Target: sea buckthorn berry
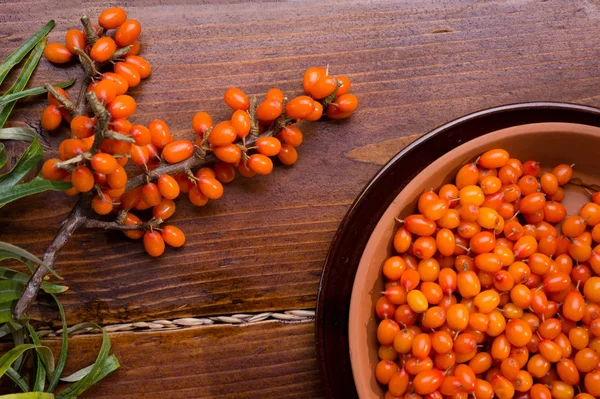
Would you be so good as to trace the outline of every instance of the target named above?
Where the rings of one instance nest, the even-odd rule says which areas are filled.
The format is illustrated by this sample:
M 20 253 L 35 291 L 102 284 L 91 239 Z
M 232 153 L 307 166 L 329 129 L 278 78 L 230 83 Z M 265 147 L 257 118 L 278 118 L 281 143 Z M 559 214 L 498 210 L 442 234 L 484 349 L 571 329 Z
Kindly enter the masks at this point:
M 157 205 L 161 202 L 162 198 L 158 186 L 155 184 L 150 182 L 142 186 L 141 198 L 147 205 L 151 207 Z
M 57 129 L 62 121 L 62 115 L 58 106 L 54 105 L 49 105 L 43 110 L 41 117 L 41 126 L 48 131 L 52 131 Z
M 44 162 L 41 172 L 42 175 L 45 179 L 55 181 L 59 181 L 65 178 L 69 174 L 65 169 L 58 168 L 54 165 L 61 160 L 57 158 L 51 158 Z
M 484 203 L 485 197 L 481 188 L 475 185 L 469 185 L 464 187 L 459 190 L 459 194 L 460 202 L 462 205 L 470 203 L 480 206 Z
M 118 27 L 126 21 L 127 14 L 122 8 L 118 7 L 113 7 L 105 10 L 101 13 L 98 19 L 99 25 L 106 29 L 114 29 Z
M 299 96 L 289 101 L 286 105 L 285 111 L 287 115 L 291 118 L 296 119 L 302 119 L 310 115 L 314 110 L 314 101 L 311 97 L 307 96 Z
M 312 86 L 310 90 L 310 94 L 313 98 L 318 99 L 322 99 L 328 96 L 336 90 L 338 83 L 336 79 L 329 75 L 321 75 Z
M 280 152 L 281 148 L 281 142 L 277 138 L 271 137 L 263 137 L 256 140 L 256 144 L 258 152 L 264 155 L 269 156 L 275 156 Z
M 107 194 L 103 194 L 103 196 L 96 195 L 92 200 L 91 205 L 92 209 L 99 215 L 105 215 L 111 212 L 113 208 L 112 200 Z
M 98 153 L 93 156 L 91 160 L 91 165 L 93 169 L 97 172 L 107 174 L 111 174 L 115 172 L 119 166 L 116 160 L 112 155 L 103 153 Z
M 550 173 L 543 173 L 540 178 L 541 190 L 545 193 L 550 197 L 554 195 L 557 191 L 559 187 L 557 177 Z
M 69 62 L 72 58 L 73 55 L 65 45 L 58 43 L 48 43 L 44 48 L 43 52 L 45 57 L 51 62 L 57 64 L 63 64 Z
M 302 83 L 304 92 L 307 94 L 310 94 L 313 87 L 318 80 L 323 76 L 325 76 L 326 68 L 322 67 L 309 67 L 305 72 Z
M 434 392 L 440 388 L 445 377 L 441 371 L 437 369 L 432 370 L 424 371 L 416 375 L 413 381 L 413 386 L 417 394 L 421 395 L 425 395 L 430 394 Z
M 130 149 L 130 156 L 133 163 L 141 167 L 145 165 L 149 162 L 149 152 L 146 146 L 132 145 Z
M 431 190 L 426 190 L 419 196 L 418 205 L 418 209 L 420 213 L 424 213 L 425 210 L 430 206 L 436 202 L 439 198 L 437 194 Z
M 432 237 L 429 236 L 425 237 L 419 237 L 414 241 L 413 246 L 413 254 L 420 259 L 424 259 L 431 258 L 435 253 L 437 249 L 436 240 Z
M 172 200 L 167 198 L 163 198 L 159 204 L 153 207 L 152 213 L 154 218 L 159 219 L 159 218 L 164 221 L 171 217 L 174 213 L 176 209 L 176 205 Z M 159 181 L 159 191 L 160 189 L 160 179 Z M 179 191 L 179 188 L 176 189 Z
M 127 211 L 123 224 L 126 226 L 137 226 L 142 225 L 142 221 L 135 215 Z M 132 239 L 140 239 L 144 235 L 144 231 L 140 229 L 141 230 L 123 230 L 123 233 L 128 237 Z
M 165 243 L 173 247 L 180 247 L 184 245 L 186 240 L 185 235 L 180 229 L 175 226 L 170 225 L 166 225 L 162 227 L 161 235 Z
M 304 119 L 308 121 L 316 121 L 320 119 L 322 117 L 323 113 L 323 106 L 317 101 L 313 101 L 313 112 L 312 112 L 307 116 L 302 119 Z
M 90 51 L 90 56 L 93 60 L 101 63 L 109 60 L 116 50 L 117 46 L 114 40 L 111 37 L 105 36 L 100 38 L 95 42 Z
M 129 54 L 134 55 L 138 55 L 141 49 L 141 45 L 139 41 L 136 40 L 136 41 L 129 46 L 131 46 L 130 49 Z
M 198 184 L 200 190 L 207 198 L 212 199 L 216 199 L 220 198 L 223 194 L 223 187 L 221 183 L 217 179 L 213 177 L 201 177 Z
M 265 175 L 270 173 L 273 168 L 273 164 L 270 158 L 264 155 L 260 154 L 254 154 L 249 157 L 248 163 L 248 167 L 254 172 L 258 174 Z
M 600 223 L 600 205 L 590 202 L 584 205 L 581 209 L 579 214 L 586 222 L 588 226 L 594 227 Z
M 494 149 L 486 152 L 480 156 L 478 160 L 478 164 L 483 167 L 489 169 L 500 168 L 504 166 L 508 163 L 509 157 L 508 152 L 502 149 Z
M 235 141 L 237 137 L 237 133 L 230 121 L 224 121 L 215 125 L 208 138 L 209 143 L 216 147 L 219 146 L 225 146 L 231 144 Z
M 428 308 L 429 304 L 428 304 L 426 299 L 422 292 L 417 290 L 413 290 L 407 293 L 407 302 L 410 307 L 413 311 L 417 313 L 421 313 L 425 312 Z
M 87 167 L 83 165 L 79 165 L 72 171 L 71 176 L 71 181 L 74 187 L 80 192 L 88 192 L 93 188 L 94 184 L 94 178 L 92 173 Z
M 457 286 L 459 292 L 463 298 L 472 298 L 476 296 L 480 292 L 481 288 L 481 284 L 476 274 L 472 271 L 467 271 L 458 273 L 457 278 Z
M 395 336 L 401 331 L 397 323 L 392 320 L 388 319 L 380 322 L 377 331 L 377 335 L 379 343 L 383 345 L 393 345 Z
M 388 258 L 384 264 L 383 269 L 383 274 L 390 280 L 398 280 L 401 276 L 404 271 L 407 267 L 404 259 L 398 256 L 393 256 Z
M 53 96 L 51 92 L 47 92 L 47 98 L 50 105 L 61 106 L 61 103 Z M 68 94 L 64 89 L 57 87 L 53 88 L 65 98 L 70 99 L 69 95 Z
M 544 220 L 549 223 L 559 223 L 565 218 L 566 214 L 566 208 L 561 203 L 553 201 L 549 201 L 545 203 L 543 210 L 544 210 Z
M 169 143 L 164 147 L 162 152 L 162 156 L 167 162 L 171 164 L 180 162 L 185 160 L 191 157 L 193 153 L 194 149 L 193 143 L 188 140 L 177 140 Z
M 123 76 L 116 73 L 111 72 L 107 72 L 103 74 L 103 80 L 108 80 L 116 84 L 116 91 L 117 95 L 121 95 L 126 93 L 129 88 L 128 80 Z
M 102 103 L 107 104 L 111 103 L 115 99 L 117 95 L 116 90 L 117 92 L 117 88 L 116 83 L 109 80 L 102 80 L 95 85 L 94 91 L 97 97 Z
M 338 110 L 343 113 L 351 113 L 355 111 L 358 106 L 358 101 L 357 97 L 353 94 L 348 93 L 340 96 L 335 100 Z
M 198 136 L 203 137 L 208 130 L 213 127 L 213 123 L 212 119 L 208 113 L 204 112 L 199 112 L 194 115 L 192 121 L 192 127 L 194 131 Z
M 276 88 L 272 88 L 267 91 L 267 92 L 265 97 L 268 99 L 272 99 L 280 102 L 283 103 L 284 99 L 284 95 L 282 91 L 280 89 Z
M 302 144 L 303 138 L 302 132 L 294 125 L 290 125 L 292 126 L 287 126 L 283 128 L 280 134 L 280 137 L 283 142 L 292 146 L 296 147 Z
M 74 136 L 80 138 L 86 138 L 90 137 L 94 135 L 94 121 L 86 116 L 75 116 L 72 120 L 70 124 L 71 130 Z
M 165 245 L 164 240 L 161 235 L 156 231 L 147 231 L 144 235 L 143 240 L 145 249 L 148 254 L 153 257 L 157 257 L 163 254 L 165 249 Z
M 397 364 L 392 361 L 387 360 L 383 360 L 378 363 L 375 372 L 376 378 L 379 383 L 387 385 L 390 381 L 391 377 L 399 370 Z
M 188 197 L 191 203 L 196 206 L 205 206 L 208 201 L 208 197 L 202 193 L 197 185 L 193 185 L 189 191 L 188 193 Z
M 531 339 L 532 335 L 532 331 L 529 325 L 525 321 L 518 319 L 511 319 L 506 325 L 506 336 L 510 343 L 514 346 L 519 347 L 523 347 L 527 345 Z
M 237 145 L 233 144 L 222 146 L 214 148 L 213 152 L 217 158 L 224 162 L 235 164 L 241 160 L 242 150 Z
M 151 134 L 150 130 L 146 127 L 142 125 L 133 125 L 130 131 L 130 135 L 134 138 L 136 146 L 145 146 L 151 143 Z
M 71 29 L 67 31 L 65 39 L 65 44 L 67 48 L 71 53 L 71 54 L 76 55 L 75 47 L 84 51 L 85 45 L 85 37 L 82 31 L 75 29 Z
M 214 166 L 215 177 L 222 183 L 228 183 L 234 180 L 235 176 L 235 170 L 234 166 L 228 163 L 224 162 L 217 162 Z
M 336 93 L 336 98 L 345 94 L 350 90 L 351 84 L 350 80 L 348 77 L 344 76 L 336 76 L 335 79 L 337 80 L 338 84 L 338 89 Z
M 131 96 L 127 95 L 119 95 L 108 105 L 108 109 L 112 116 L 117 119 L 125 119 L 131 116 L 135 112 L 136 108 L 136 102 Z
M 256 175 L 256 173 L 250 169 L 247 165 L 242 162 L 241 161 L 238 165 L 238 169 L 241 175 L 248 178 L 252 177 Z
M 251 123 L 249 114 L 244 110 L 236 110 L 233 114 L 231 118 L 231 123 L 236 131 L 239 138 L 247 137 L 250 131 L 251 127 Z
M 405 218 L 404 223 L 404 227 L 410 232 L 417 235 L 425 237 L 426 236 L 430 236 L 434 234 L 436 230 L 436 226 L 435 222 L 430 221 L 421 215 L 415 214 L 416 215 L 411 215 Z
M 167 199 L 174 199 L 178 197 L 180 192 L 179 186 L 174 178 L 166 174 L 163 174 L 158 178 L 157 183 L 159 191 L 162 196 Z
M 141 80 L 140 72 L 135 65 L 130 64 L 123 62 L 117 62 L 114 67 L 114 72 L 119 75 L 123 77 L 127 82 L 129 88 L 138 86 Z
M 136 20 L 126 20 L 120 25 L 115 34 L 115 41 L 119 47 L 122 47 L 133 44 L 141 33 L 141 27 L 140 23 Z
M 588 394 L 595 397 L 600 397 L 600 371 L 596 370 L 585 375 L 584 380 L 584 386 Z M 571 394 L 573 392 L 573 388 L 566 384 L 565 390 L 570 389 L 568 392 Z
M 590 259 L 592 254 L 592 250 L 591 246 L 579 238 L 574 238 L 568 246 L 568 252 L 571 257 L 577 262 L 585 262 Z
M 450 230 L 446 228 L 442 228 L 437 232 L 436 237 L 436 245 L 439 252 L 444 256 L 450 256 L 454 253 L 456 245 L 456 239 L 454 233 Z M 397 241 L 395 236 L 394 243 Z M 398 231 L 395 235 L 398 236 Z
M 224 95 L 224 100 L 227 105 L 234 110 L 247 110 L 249 107 L 249 100 L 246 94 L 241 90 L 234 87 L 227 89 Z
M 459 169 L 455 179 L 456 187 L 461 190 L 464 187 L 478 184 L 479 174 L 479 170 L 474 162 L 463 166 Z
M 592 302 L 597 304 L 600 303 L 600 277 L 595 276 L 588 279 L 584 285 L 583 292 L 585 299 Z
M 481 181 L 480 185 L 485 195 L 493 194 L 497 192 L 501 189 L 502 184 L 501 180 L 497 177 L 491 176 L 487 176 Z
M 527 214 L 532 214 L 543 208 L 546 202 L 545 194 L 539 193 L 533 193 L 528 195 L 527 195 L 521 200 L 520 207 L 520 212 Z
M 116 189 L 121 189 L 125 187 L 128 179 L 125 170 L 119 165 L 114 172 L 106 176 L 107 183 L 111 188 Z
M 549 293 L 555 292 L 559 292 L 569 288 L 570 284 L 571 284 L 571 280 L 570 276 L 565 273 L 556 272 L 546 276 L 543 281 L 544 290 Z
M 553 168 L 552 173 L 556 178 L 559 185 L 563 185 L 570 181 L 573 175 L 573 170 L 572 166 L 564 164 L 560 164 Z
M 540 170 L 540 163 L 532 160 L 530 160 L 523 163 L 523 169 L 524 175 L 529 175 L 535 177 L 539 174 Z
M 135 55 L 128 54 L 123 61 L 127 64 L 135 66 L 139 72 L 140 78 L 143 79 L 147 78 L 151 73 L 151 66 L 147 60 L 139 56 Z
M 266 99 L 258 105 L 256 110 L 256 114 L 258 118 L 262 121 L 270 121 L 274 120 L 281 115 L 283 111 L 283 107 L 282 103 L 277 100 L 271 99 Z

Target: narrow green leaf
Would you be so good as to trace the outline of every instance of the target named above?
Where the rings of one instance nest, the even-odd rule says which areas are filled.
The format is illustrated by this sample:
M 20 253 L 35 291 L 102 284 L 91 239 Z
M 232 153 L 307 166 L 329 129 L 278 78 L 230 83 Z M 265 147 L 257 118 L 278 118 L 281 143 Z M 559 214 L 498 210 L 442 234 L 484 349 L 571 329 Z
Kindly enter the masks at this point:
M 0 129 L 0 140 L 18 140 L 31 142 L 37 137 L 37 133 L 33 129 L 29 128 L 15 127 L 10 127 L 8 128 L 4 128 Z
M 90 386 L 98 382 L 112 372 L 116 370 L 121 366 L 115 354 L 111 355 L 105 360 L 103 365 L 93 379 Z
M 41 41 L 52 29 L 55 24 L 55 20 L 51 20 L 46 24 L 13 52 L 0 66 L 0 84 L 2 83 L 12 68 L 16 65 Z
M 67 388 L 58 395 L 58 399 L 78 396 L 96 382 L 98 378 L 102 378 L 119 367 L 118 361 L 114 364 L 104 364 L 107 360 L 111 345 L 109 335 L 102 329 L 102 344 L 93 367 L 87 375 Z M 100 328 L 96 323 L 81 323 L 71 328 L 71 330 L 90 327 Z
M 64 369 L 66 363 L 68 352 L 68 331 L 65 313 L 62 305 L 56 296 L 52 294 L 53 298 L 57 304 L 60 314 L 62 325 L 62 345 L 55 371 L 50 379 L 48 388 L 48 392 L 54 392 L 59 381 L 59 379 Z
M 17 330 L 23 327 L 21 326 L 23 325 L 16 323 L 4 323 L 0 328 L 0 338 L 12 333 Z M 11 324 L 12 325 L 16 326 L 11 328 Z
M 6 279 L 21 282 L 19 283 L 25 284 L 30 280 L 30 276 L 24 273 L 10 269 L 2 267 L 0 267 L 0 279 Z M 40 287 L 47 293 L 52 294 L 58 294 L 66 291 L 69 288 L 66 286 L 59 285 L 44 281 Z
M 10 301 L 12 302 L 8 302 L 0 303 L 0 323 L 5 323 L 13 321 L 12 312 L 12 310 L 16 301 Z
M 43 156 L 43 150 L 37 137 L 36 137 L 28 148 L 24 152 L 11 171 L 0 176 L 0 189 L 10 188 L 20 182 L 29 171 L 36 166 Z
M 7 376 L 24 392 L 29 392 L 29 387 L 27 381 L 25 377 L 20 375 L 14 368 L 10 367 L 9 368 L 6 373 Z M 0 398 L 4 398 L 7 396 L 0 396 Z
M 27 392 L 25 393 L 11 394 L 0 396 L 0 399 L 55 399 L 54 395 L 50 393 L 38 392 Z
M 48 360 L 44 358 L 42 354 L 38 352 L 36 358 L 35 374 L 34 379 L 32 390 L 35 391 L 43 391 L 45 383 L 46 375 L 46 370 L 50 367 L 53 369 L 54 366 L 52 358 L 52 365 L 47 364 Z M 31 325 L 27 323 L 27 327 L 30 337 L 34 344 L 41 346 L 41 343 L 38 335 Z
M 23 290 L 24 286 L 23 284 L 16 281 L 10 280 L 0 280 L 0 302 L 9 302 L 15 300 L 19 298 Z
M 92 369 L 94 365 L 95 364 L 92 364 L 81 369 L 66 377 L 62 378 L 60 378 L 61 381 L 66 382 L 75 382 L 80 380 L 89 374 Z
M 25 343 L 25 336 L 23 327 L 18 329 L 19 323 L 10 322 L 6 324 L 8 324 L 11 329 L 14 345 L 14 347 Z M 15 370 L 20 373 L 24 364 L 25 356 L 21 356 L 12 364 Z
M 37 87 L 8 94 L 0 98 L 0 106 L 25 97 L 43 94 L 47 92 L 46 88 L 42 86 Z M 55 87 L 63 88 L 63 89 L 73 85 L 77 78 L 72 78 L 71 80 L 57 83 L 52 85 Z
M 10 350 L 0 357 L 0 377 L 4 375 L 8 369 L 17 358 L 22 354 L 28 350 L 33 349 L 39 348 L 40 346 L 32 344 L 23 344 L 15 347 Z
M 0 189 L 0 207 L 20 198 L 50 190 L 59 191 L 63 191 L 72 187 L 71 182 L 61 182 L 48 180 L 39 176 L 28 182 L 20 184 L 7 188 Z
M 6 153 L 5 146 L 3 143 L 0 143 L 0 168 L 1 168 L 8 162 L 8 158 Z
M 10 94 L 22 91 L 27 84 L 32 74 L 36 68 L 43 53 L 43 50 L 46 44 L 46 38 L 43 38 L 35 47 L 26 61 L 21 71 L 14 84 L 5 93 Z M 0 128 L 3 127 L 14 107 L 16 101 L 14 101 L 4 105 L 0 112 Z
M 62 279 L 60 276 L 41 260 L 34 255 L 27 251 L 17 246 L 4 242 L 0 242 L 0 261 L 2 258 L 2 256 L 7 256 L 2 252 L 7 252 L 20 258 L 31 261 L 37 264 L 43 265 L 49 269 L 57 278 Z M 21 186 L 26 184 L 22 184 Z

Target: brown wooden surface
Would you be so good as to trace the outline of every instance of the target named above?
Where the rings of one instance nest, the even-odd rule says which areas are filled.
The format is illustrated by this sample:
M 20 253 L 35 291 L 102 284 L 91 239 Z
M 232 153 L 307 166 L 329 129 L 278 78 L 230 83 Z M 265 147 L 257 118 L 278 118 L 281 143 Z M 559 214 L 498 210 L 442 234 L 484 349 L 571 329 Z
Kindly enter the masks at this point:
M 141 244 L 125 240 L 120 233 L 80 231 L 62 253 L 57 267 L 71 289 L 62 296 L 70 324 L 85 320 L 106 323 L 314 307 L 322 263 L 336 227 L 359 190 L 387 159 L 412 139 L 449 120 L 482 108 L 521 101 L 546 100 L 599 105 L 600 8 L 597 0 L 527 0 L 483 1 L 439 0 L 240 2 L 236 1 L 126 1 L 127 13 L 143 23 L 142 54 L 153 64 L 153 76 L 134 90 L 139 108 L 132 120 L 145 124 L 156 117 L 166 120 L 178 138 L 191 137 L 190 120 L 194 113 L 204 109 L 219 119 L 229 116 L 221 97 L 226 88 L 234 85 L 254 95 L 276 86 L 291 94 L 297 94 L 302 73 L 307 66 L 330 64 L 333 74 L 347 74 L 362 105 L 349 121 L 304 124 L 306 136 L 297 165 L 278 169 L 270 176 L 237 181 L 227 186 L 224 198 L 198 210 L 182 200 L 174 221 L 188 233 L 188 242 L 182 250 L 169 250 L 159 261 L 144 256 Z M 216 327 L 167 332 L 114 334 L 115 348 L 125 367 L 89 396 L 125 396 L 119 390 L 133 397 L 185 397 L 174 389 L 200 387 L 186 397 L 286 397 L 319 397 L 310 324 L 281 325 L 271 323 L 255 327 Z M 14 47 L 51 17 L 58 22 L 49 39 L 62 41 L 66 30 L 77 26 L 78 17 L 86 12 L 94 20 L 111 1 L 8 0 L 0 2 L 0 58 L 6 57 Z M 0 240 L 11 242 L 41 255 L 73 201 L 52 192 L 0 210 Z M 288 350 L 279 351 L 280 373 L 291 378 L 257 380 L 263 371 L 278 367 L 273 359 L 258 355 L 246 364 L 233 346 L 249 340 L 270 342 Z M 43 59 L 32 84 L 63 80 L 79 73 L 75 67 L 55 68 Z M 25 122 L 37 127 L 44 100 L 21 101 L 13 118 L 15 126 Z M 190 350 L 207 351 L 216 344 L 222 364 L 199 355 L 194 368 Z M 233 391 L 228 393 L 224 378 L 198 371 L 214 366 L 229 372 Z M 177 377 L 156 375 L 154 363 L 176 368 Z M 79 339 L 82 363 L 91 354 L 84 344 L 93 338 Z M 147 342 L 148 351 L 141 352 L 136 344 Z M 59 138 L 48 137 L 48 143 L 56 147 Z M 164 395 L 159 392 L 164 384 L 171 390 Z M 47 308 L 41 309 L 47 317 L 55 314 Z M 252 392 L 267 387 L 274 393 Z M 180 358 L 187 366 L 177 367 Z

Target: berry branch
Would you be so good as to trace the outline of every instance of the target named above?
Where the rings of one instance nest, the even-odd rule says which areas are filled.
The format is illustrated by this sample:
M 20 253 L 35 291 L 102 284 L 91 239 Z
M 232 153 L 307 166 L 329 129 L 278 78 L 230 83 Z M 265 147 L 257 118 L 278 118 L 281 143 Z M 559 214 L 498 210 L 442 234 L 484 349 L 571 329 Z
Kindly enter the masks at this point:
M 151 74 L 151 65 L 139 55 L 141 26 L 137 20 L 128 19 L 125 11 L 119 8 L 111 8 L 102 13 L 98 21 L 102 29 L 94 27 L 87 16 L 82 17 L 83 30 L 72 29 L 67 32 L 65 45 L 53 43 L 43 51 L 47 59 L 59 64 L 78 59 L 87 77 L 75 104 L 64 90 L 47 85 L 49 105 L 41 115 L 42 128 L 50 131 L 58 129 L 64 119 L 70 126 L 71 137 L 63 140 L 58 149 L 60 158 L 47 159 L 42 168 L 42 176 L 47 179 L 72 182 L 72 187 L 64 193 L 80 198 L 44 255 L 44 263 L 53 268 L 60 250 L 78 227 L 119 230 L 132 239 L 143 239 L 145 251 L 153 257 L 163 255 L 166 245 L 179 247 L 185 244 L 185 234 L 176 226 L 162 224 L 174 214 L 176 207 L 175 199 L 185 194 L 193 205 L 200 207 L 223 196 L 223 184 L 231 182 L 238 173 L 245 177 L 270 174 L 274 165 L 271 157 L 277 157 L 283 165 L 293 165 L 298 157 L 297 148 L 304 138 L 297 124 L 300 120 L 317 121 L 325 115 L 331 120 L 349 117 L 359 105 L 356 97 L 349 93 L 350 81 L 346 76 L 329 76 L 328 68 L 314 67 L 306 71 L 302 83 L 305 94 L 289 99 L 277 88 L 269 90 L 261 102 L 257 96 L 248 96 L 237 88 L 229 88 L 224 95 L 225 102 L 233 111 L 231 119 L 214 124 L 209 114 L 199 111 L 192 120 L 192 129 L 198 137 L 193 141 L 184 139 L 174 140 L 165 121 L 153 120 L 146 126 L 129 122 L 136 109 L 135 99 L 125 93 Z M 35 299 L 42 282 L 50 270 L 39 266 L 13 312 L 18 320 Z M 143 172 L 130 179 L 124 167 L 130 161 Z M 152 209 L 152 218 L 143 222 L 134 212 Z M 113 213 L 117 215 L 113 221 L 96 220 L 91 211 L 103 216 Z

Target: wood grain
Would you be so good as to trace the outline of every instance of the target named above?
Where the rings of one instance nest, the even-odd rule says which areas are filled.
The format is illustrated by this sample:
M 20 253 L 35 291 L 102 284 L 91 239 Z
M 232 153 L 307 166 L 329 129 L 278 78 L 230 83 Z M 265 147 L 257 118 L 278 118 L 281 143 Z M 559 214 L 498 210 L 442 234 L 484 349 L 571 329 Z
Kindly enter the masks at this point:
M 85 398 L 186 398 L 251 399 L 287 398 L 292 399 L 321 398 L 322 394 L 312 345 L 314 330 L 312 323 L 294 323 L 265 322 L 246 326 L 212 326 L 170 331 L 115 333 L 110 335 L 114 352 L 123 367 L 84 393 Z M 94 361 L 102 339 L 99 335 L 86 336 L 74 336 L 69 343 L 69 361 L 65 370 L 65 376 Z M 57 356 L 60 349 L 60 342 L 57 338 L 42 342 L 51 347 Z M 0 352 L 4 352 L 6 344 L 0 346 Z
M 209 111 L 217 121 L 230 116 L 221 99 L 226 87 L 235 86 L 257 95 L 276 85 L 291 95 L 299 93 L 301 74 L 308 66 L 330 64 L 334 74 L 347 74 L 362 105 L 350 120 L 302 124 L 305 138 L 297 165 L 277 168 L 271 176 L 236 181 L 227 186 L 224 198 L 198 210 L 181 200 L 173 222 L 188 233 L 188 244 L 180 250 L 170 250 L 161 260 L 148 259 L 140 244 L 125 240 L 120 233 L 81 231 L 65 249 L 56 265 L 71 289 L 62 296 L 70 324 L 86 320 L 103 323 L 314 307 L 322 264 L 334 233 L 348 206 L 383 162 L 408 141 L 452 119 L 480 109 L 514 102 L 552 100 L 599 106 L 600 71 L 596 65 L 600 52 L 600 10 L 593 0 L 517 0 L 495 1 L 447 0 L 351 0 L 335 2 L 255 1 L 131 0 L 125 5 L 130 17 L 142 21 L 142 53 L 153 65 L 152 77 L 133 90 L 139 108 L 132 121 L 144 124 L 157 117 L 166 120 L 177 138 L 192 137 L 190 122 L 195 111 Z M 0 2 L 0 58 L 4 58 L 25 38 L 50 18 L 56 18 L 57 25 L 49 40 L 59 42 L 84 12 L 94 19 L 111 1 L 8 0 Z M 0 240 L 12 242 L 41 256 L 73 202 L 59 193 L 48 193 L 3 208 L 0 214 Z M 39 116 L 46 102 L 38 99 L 19 102 L 11 124 L 39 127 Z M 43 59 L 31 85 L 64 80 L 79 73 L 74 66 L 54 67 Z M 128 378 L 133 368 L 112 377 L 112 385 L 133 395 L 161 379 L 148 375 L 137 384 Z M 137 347 L 127 348 L 140 334 L 128 341 L 116 340 L 115 346 L 126 363 L 140 361 Z M 62 136 L 44 134 L 44 143 L 56 147 Z M 45 321 L 55 316 L 50 306 L 39 308 Z M 242 387 L 253 380 L 249 375 L 234 373 Z M 306 337 L 298 350 L 312 351 L 312 345 Z M 179 356 L 186 356 L 185 349 L 170 347 Z M 158 349 L 162 334 L 151 335 Z M 224 352 L 232 365 L 237 358 Z M 302 383 L 290 391 L 303 389 Z

